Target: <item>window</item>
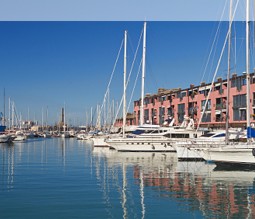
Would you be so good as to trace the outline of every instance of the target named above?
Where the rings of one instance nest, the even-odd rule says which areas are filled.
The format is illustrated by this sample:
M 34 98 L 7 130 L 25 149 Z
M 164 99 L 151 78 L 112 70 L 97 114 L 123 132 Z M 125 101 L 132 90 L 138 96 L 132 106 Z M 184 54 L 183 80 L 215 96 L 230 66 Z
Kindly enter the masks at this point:
M 185 91 L 181 91 L 183 92 L 178 92 L 177 94 L 177 98 L 183 99 L 183 97 L 185 97 L 187 92 Z
M 234 109 L 233 112 L 233 120 L 236 121 L 245 121 L 246 119 L 246 109 Z
M 240 112 L 240 120 L 244 121 L 245 119 L 246 121 L 246 109 L 241 109 Z
M 167 114 L 170 116 L 174 115 L 173 114 L 173 109 L 174 108 L 171 107 L 167 108 Z
M 208 100 L 207 103 L 206 110 L 205 108 L 206 111 L 211 110 L 211 100 Z M 203 100 L 202 102 L 201 100 L 201 107 L 202 105 L 201 110 L 202 111 L 203 111 L 205 107 L 206 101 L 207 100 Z
M 222 84 L 219 85 L 214 87 L 214 90 L 219 92 L 219 94 L 223 94 L 224 90 L 223 89 Z
M 211 122 L 211 113 L 204 113 L 203 117 L 202 118 L 202 122 Z
M 183 122 L 184 117 L 185 113 L 185 104 L 178 104 L 178 121 L 179 123 Z
M 164 135 L 164 137 L 169 138 L 189 138 L 190 137 L 189 134 L 182 133 L 178 134 L 180 133 L 171 133 L 173 134 L 167 133 L 169 134 Z
M 144 112 L 144 121 L 147 122 L 149 121 L 149 109 L 145 109 Z
M 165 111 L 165 107 L 160 107 L 159 110 L 159 124 L 163 124 L 164 122 Z
M 233 108 L 247 107 L 246 106 L 246 94 L 242 94 L 244 95 L 239 95 L 233 96 Z
M 166 96 L 161 96 L 160 99 L 161 103 L 162 102 L 166 100 Z
M 145 98 L 144 101 L 144 105 L 150 104 L 149 103 L 149 98 Z
M 226 100 L 223 98 L 216 98 L 216 109 L 219 110 L 227 108 L 226 107 Z
M 231 87 L 236 87 L 239 92 L 244 84 L 245 86 L 246 84 L 246 78 L 247 77 L 244 76 L 240 77 L 232 79 L 231 83 Z
M 225 133 L 222 133 L 218 134 L 212 137 L 213 138 L 225 137 Z

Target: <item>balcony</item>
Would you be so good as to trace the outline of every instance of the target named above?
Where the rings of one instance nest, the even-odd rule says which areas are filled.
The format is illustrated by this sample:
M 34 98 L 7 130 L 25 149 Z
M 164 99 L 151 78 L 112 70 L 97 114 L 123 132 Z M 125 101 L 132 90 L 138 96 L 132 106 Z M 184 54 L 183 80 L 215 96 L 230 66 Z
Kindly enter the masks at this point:
M 246 104 L 241 104 L 239 105 L 235 105 L 232 107 L 234 111 L 235 110 L 242 108 L 246 108 Z
M 205 111 L 211 111 L 211 107 L 206 107 Z M 205 107 L 203 105 L 201 108 L 201 111 L 202 113 Z
M 226 109 L 226 103 L 219 103 L 221 104 L 216 104 L 216 110 Z
M 225 122 L 225 118 L 223 117 L 216 117 L 215 120 L 217 122 Z
M 191 107 L 188 109 L 189 115 L 197 115 L 197 107 Z

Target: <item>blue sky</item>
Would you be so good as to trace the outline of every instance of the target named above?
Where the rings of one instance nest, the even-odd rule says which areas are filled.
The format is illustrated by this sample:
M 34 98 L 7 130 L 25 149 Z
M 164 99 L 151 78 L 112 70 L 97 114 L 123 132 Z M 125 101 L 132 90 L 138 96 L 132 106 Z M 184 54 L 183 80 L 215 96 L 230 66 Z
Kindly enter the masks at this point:
M 221 17 L 223 15 L 222 19 L 228 20 L 228 8 L 229 0 L 159 0 L 155 1 L 141 0 L 131 0 L 127 1 L 115 0 L 52 0 L 1 0 L 0 6 L 0 20 L 14 21 L 18 20 L 23 21 L 46 21 L 44 20 L 53 21 L 136 21 L 140 20 L 157 21 L 218 21 Z M 245 16 L 244 17 L 245 0 L 239 0 L 239 9 L 236 15 L 236 20 L 244 20 Z M 222 13 L 225 7 L 225 13 Z
M 143 22 L 90 22 L 0 22 L 0 67 L 1 77 L 0 84 L 2 96 L 5 87 L 7 109 L 9 96 L 15 103 L 18 114 L 21 113 L 23 118 L 28 118 L 28 111 L 31 119 L 41 120 L 42 111 L 48 108 L 49 124 L 58 121 L 61 107 L 66 104 L 67 119 L 74 124 L 85 123 L 86 112 L 90 112 L 91 107 L 95 108 L 97 104 L 102 104 L 103 99 L 121 43 L 124 37 L 124 30 L 128 30 L 128 72 L 129 72 L 135 51 L 143 26 Z M 217 27 L 219 22 L 147 22 L 147 47 L 145 93 L 156 93 L 158 88 L 187 88 L 192 82 L 196 85 L 203 81 L 210 82 L 225 38 L 228 24 L 226 22 L 221 25 L 221 35 L 215 57 L 211 62 L 213 67 L 208 68 L 204 78 L 202 78 L 206 63 Z M 122 50 L 110 88 L 110 99 L 114 99 L 116 103 L 121 99 L 123 88 L 123 50 Z M 142 54 L 140 48 L 128 90 L 128 99 L 134 84 Z M 237 58 L 243 59 L 244 49 L 244 33 L 237 36 Z M 133 100 L 140 99 L 140 74 L 135 90 Z M 226 77 L 226 61 L 220 69 L 218 76 Z M 233 71 L 238 68 L 241 73 L 245 69 L 243 63 L 233 67 Z M 243 32 L 245 24 L 240 21 L 235 27 Z M 0 105 L 3 112 L 3 100 Z
M 0 97 L 0 111 L 3 111 L 3 92 L 5 88 L 6 98 L 6 111 L 9 97 L 15 102 L 18 114 L 22 114 L 23 119 L 29 117 L 40 121 L 43 113 L 44 117 L 48 108 L 48 121 L 52 124 L 58 121 L 61 107 L 66 106 L 67 120 L 73 124 L 85 124 L 85 114 L 90 112 L 91 106 L 95 110 L 97 104 L 102 104 L 103 99 L 121 43 L 124 37 L 124 31 L 128 30 L 128 73 L 130 68 L 143 26 L 143 21 L 147 19 L 147 44 L 145 93 L 156 93 L 158 88 L 187 88 L 192 83 L 196 85 L 203 81 L 210 82 L 213 75 L 226 34 L 228 26 L 228 22 L 220 22 L 219 34 L 207 68 L 205 68 L 210 51 L 220 20 L 228 20 L 228 0 L 224 1 L 195 0 L 191 1 L 183 0 L 173 1 L 163 0 L 149 2 L 144 0 L 123 2 L 114 0 L 104 1 L 100 0 L 88 1 L 60 1 L 2 0 L 0 10 Z M 244 43 L 245 31 L 244 17 L 245 0 L 240 0 L 236 20 L 243 20 L 235 25 L 235 37 L 233 41 L 236 46 L 232 53 L 232 72 L 241 73 L 244 69 Z M 119 103 L 123 92 L 123 48 L 122 50 L 110 88 L 110 99 Z M 142 53 L 140 44 L 138 56 L 131 78 L 127 93 L 128 102 L 133 87 Z M 225 52 L 217 75 L 226 78 L 226 54 Z M 140 73 L 132 101 L 140 98 Z

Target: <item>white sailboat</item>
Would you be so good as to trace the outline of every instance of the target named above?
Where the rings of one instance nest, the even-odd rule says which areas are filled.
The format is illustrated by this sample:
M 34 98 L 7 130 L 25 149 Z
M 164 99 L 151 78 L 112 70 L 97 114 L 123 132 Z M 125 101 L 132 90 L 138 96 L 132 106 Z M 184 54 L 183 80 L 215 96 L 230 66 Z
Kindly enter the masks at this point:
M 195 134 L 195 131 L 193 127 L 194 123 L 192 119 L 186 117 L 184 123 L 187 124 L 179 127 L 166 127 L 162 128 L 158 126 L 153 128 L 156 130 L 153 133 L 141 134 L 134 136 L 137 138 L 130 138 L 130 136 L 126 137 L 124 132 L 125 130 L 126 116 L 125 118 L 126 113 L 125 102 L 123 101 L 123 136 L 118 138 L 112 138 L 106 139 L 106 144 L 107 142 L 110 146 L 118 151 L 135 152 L 161 152 L 159 151 L 167 152 L 165 151 L 172 152 L 176 150 L 171 146 L 171 141 L 182 138 L 193 138 Z M 142 72 L 141 95 L 140 120 L 140 127 L 145 127 L 144 120 L 144 106 L 143 102 L 144 98 L 144 83 L 145 75 L 146 37 L 146 27 L 147 25 L 145 21 L 144 25 L 143 36 L 143 44 L 142 67 Z M 125 83 L 125 75 L 124 78 L 124 100 L 125 100 L 125 92 L 126 88 Z
M 23 131 L 16 131 L 16 133 L 15 133 L 13 141 L 26 141 L 27 140 L 27 136 L 25 135 Z
M 224 147 L 226 145 L 230 145 L 229 140 L 236 140 L 246 138 L 246 134 L 243 130 L 230 128 L 228 123 L 229 119 L 229 95 L 230 85 L 229 81 L 230 71 L 230 64 L 231 36 L 231 32 L 233 19 L 232 10 L 232 1 L 230 1 L 230 18 L 229 27 L 228 31 L 221 54 L 215 73 L 214 78 L 215 78 L 224 49 L 228 39 L 228 68 L 227 91 L 227 103 L 228 101 L 226 112 L 227 112 L 226 117 L 226 130 L 219 130 L 214 133 L 208 133 L 212 136 L 207 135 L 203 137 L 203 136 L 199 138 L 188 141 L 180 142 L 175 143 L 177 154 L 179 160 L 204 160 L 205 158 L 204 150 L 216 150 L 220 147 Z M 199 120 L 201 121 L 202 116 Z M 236 3 L 235 10 L 237 6 Z M 209 94 L 207 99 L 208 101 Z
M 249 70 L 250 66 L 249 49 L 249 39 L 250 9 L 249 4 L 250 6 L 250 1 L 248 0 L 246 2 L 246 79 L 247 83 L 246 88 L 247 86 L 246 98 L 247 104 L 246 102 L 247 107 L 246 111 L 247 127 L 247 143 L 242 143 L 235 145 L 228 144 L 221 147 L 213 148 L 205 148 L 203 151 L 203 158 L 206 160 L 215 162 L 217 164 L 224 164 L 251 165 L 255 165 L 255 144 L 250 141 L 250 138 L 254 136 L 255 131 L 250 127 L 250 75 Z
M 124 75 L 124 83 L 123 81 L 124 86 L 123 100 L 123 136 L 124 138 L 125 133 L 125 129 L 126 123 L 125 125 L 126 119 L 126 83 L 126 70 L 127 52 L 127 31 L 125 31 L 124 34 Z M 104 134 L 102 135 L 97 135 L 92 137 L 91 139 L 93 142 L 94 147 L 110 147 L 110 146 L 106 140 L 111 136 L 108 134 Z M 115 137 L 119 137 L 119 134 L 115 134 Z
M 12 142 L 13 139 L 11 135 L 7 134 L 0 134 L 0 143 L 5 143 Z

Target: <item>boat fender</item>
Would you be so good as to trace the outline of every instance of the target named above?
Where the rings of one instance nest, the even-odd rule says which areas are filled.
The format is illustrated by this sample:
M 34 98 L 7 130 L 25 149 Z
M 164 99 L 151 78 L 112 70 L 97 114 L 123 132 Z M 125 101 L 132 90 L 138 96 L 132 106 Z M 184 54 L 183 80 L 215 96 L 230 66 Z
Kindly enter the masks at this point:
M 166 142 L 164 145 L 165 149 L 167 146 Z
M 155 150 L 155 146 L 153 145 L 152 144 L 152 149 Z
M 252 155 L 255 156 L 255 148 L 253 148 L 252 151 Z

